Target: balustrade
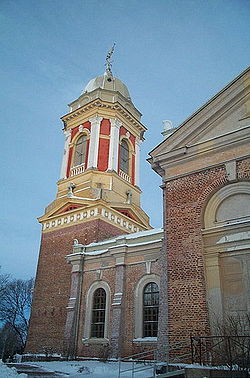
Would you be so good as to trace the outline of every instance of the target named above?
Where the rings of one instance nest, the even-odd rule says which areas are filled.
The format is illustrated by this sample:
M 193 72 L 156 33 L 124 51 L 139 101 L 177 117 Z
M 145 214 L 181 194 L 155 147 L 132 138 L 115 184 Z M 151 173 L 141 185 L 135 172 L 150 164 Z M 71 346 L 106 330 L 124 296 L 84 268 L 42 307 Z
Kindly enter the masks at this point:
M 80 164 L 82 165 L 75 166 L 71 168 L 71 171 L 70 176 L 72 177 L 82 173 L 85 171 L 85 164 Z
M 131 178 L 128 174 L 121 170 L 119 170 L 119 176 L 128 182 L 131 183 Z

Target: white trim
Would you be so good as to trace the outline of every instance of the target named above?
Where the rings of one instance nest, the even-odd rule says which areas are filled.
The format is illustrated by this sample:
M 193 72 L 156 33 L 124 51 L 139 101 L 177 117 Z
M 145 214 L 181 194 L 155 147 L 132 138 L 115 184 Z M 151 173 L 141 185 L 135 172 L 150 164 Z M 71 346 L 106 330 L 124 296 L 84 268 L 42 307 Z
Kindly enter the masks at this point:
M 68 160 L 69 148 L 70 140 L 71 130 L 65 130 L 64 133 L 65 139 L 64 150 L 61 167 L 60 175 L 60 179 L 64 179 L 66 178 L 67 166 Z
M 113 170 L 117 171 L 118 169 L 118 156 L 119 136 L 119 131 L 122 124 L 123 123 L 116 118 L 111 118 L 110 121 L 111 125 L 110 138 L 109 153 L 108 170 Z
M 143 338 L 143 291 L 145 287 L 148 283 L 153 282 L 157 284 L 160 290 L 160 277 L 154 274 L 147 274 L 141 278 L 137 284 L 135 291 L 134 305 L 135 311 L 135 320 L 134 339 Z
M 97 168 L 98 158 L 99 141 L 100 127 L 101 121 L 103 118 L 97 115 L 95 116 L 89 119 L 89 120 L 91 124 L 91 130 L 90 137 L 89 152 L 88 159 L 87 168 Z
M 140 185 L 140 150 L 141 140 L 140 140 L 136 138 L 135 143 L 135 185 L 139 187 Z
M 86 297 L 85 318 L 84 325 L 83 340 L 86 344 L 87 339 L 90 344 L 93 340 L 93 342 L 97 342 L 98 338 L 91 338 L 91 321 L 92 313 L 93 301 L 93 297 L 94 293 L 97 289 L 102 288 L 105 290 L 106 294 L 105 320 L 104 337 L 105 338 L 100 338 L 100 343 L 103 339 L 107 340 L 109 337 L 109 331 L 108 327 L 109 323 L 110 301 L 111 293 L 109 285 L 104 281 L 96 281 L 91 285 L 89 289 Z
M 222 225 L 217 223 L 216 221 L 216 213 L 219 206 L 225 199 L 231 196 L 238 194 L 250 194 L 250 183 L 248 182 L 235 182 L 237 183 L 227 185 L 223 187 L 214 194 L 209 200 L 204 213 L 204 223 L 205 229 L 220 225 Z

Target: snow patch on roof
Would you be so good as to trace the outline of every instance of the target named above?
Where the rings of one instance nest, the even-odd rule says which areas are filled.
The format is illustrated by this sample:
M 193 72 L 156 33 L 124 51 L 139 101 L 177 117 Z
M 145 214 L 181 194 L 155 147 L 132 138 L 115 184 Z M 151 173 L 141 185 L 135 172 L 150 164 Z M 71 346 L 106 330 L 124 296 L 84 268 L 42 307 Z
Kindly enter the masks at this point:
M 156 228 L 154 229 L 148 230 L 130 234 L 125 234 L 118 236 L 114 238 L 105 239 L 105 240 L 98 242 L 94 242 L 85 246 L 88 248 L 91 247 L 99 246 L 107 244 L 115 243 L 117 241 L 125 239 L 126 240 L 136 239 L 142 237 L 146 236 L 155 235 L 163 232 L 163 229 L 161 228 Z

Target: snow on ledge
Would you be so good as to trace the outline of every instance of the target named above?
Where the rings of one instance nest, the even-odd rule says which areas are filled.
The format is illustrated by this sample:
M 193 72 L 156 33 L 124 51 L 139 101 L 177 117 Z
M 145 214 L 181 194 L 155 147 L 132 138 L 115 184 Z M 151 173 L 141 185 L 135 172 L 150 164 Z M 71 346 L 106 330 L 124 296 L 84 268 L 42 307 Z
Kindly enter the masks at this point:
M 144 337 L 140 338 L 137 338 L 133 339 L 133 342 L 157 342 L 157 337 Z

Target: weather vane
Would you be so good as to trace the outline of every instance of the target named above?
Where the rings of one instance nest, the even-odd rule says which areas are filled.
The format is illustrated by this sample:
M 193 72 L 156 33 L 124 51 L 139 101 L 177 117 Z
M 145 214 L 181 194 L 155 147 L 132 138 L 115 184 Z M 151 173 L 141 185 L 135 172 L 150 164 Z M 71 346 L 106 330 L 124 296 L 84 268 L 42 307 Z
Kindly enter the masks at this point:
M 112 75 L 112 71 L 111 70 L 113 61 L 110 60 L 112 55 L 114 51 L 115 45 L 115 43 L 114 43 L 110 51 L 108 51 L 106 58 L 106 64 L 105 62 L 106 70 L 106 74 L 107 72 L 108 76 L 112 76 L 110 77 L 114 76 Z

